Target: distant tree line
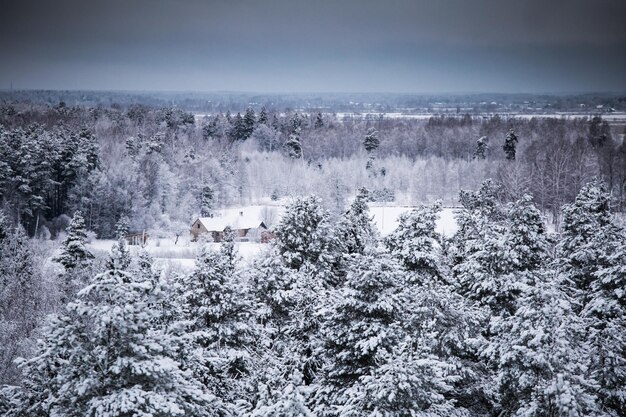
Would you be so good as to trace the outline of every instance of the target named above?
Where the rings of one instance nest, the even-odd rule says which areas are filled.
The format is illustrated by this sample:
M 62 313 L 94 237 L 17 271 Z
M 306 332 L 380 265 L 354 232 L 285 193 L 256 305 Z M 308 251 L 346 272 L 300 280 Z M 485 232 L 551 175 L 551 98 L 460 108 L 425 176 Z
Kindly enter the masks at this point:
M 476 188 L 486 177 L 497 180 L 510 200 L 530 192 L 537 206 L 558 224 L 562 205 L 572 201 L 581 186 L 594 177 L 602 178 L 610 189 L 615 210 L 624 210 L 626 202 L 626 149 L 621 128 L 599 117 L 568 119 L 457 115 L 417 120 L 372 117 L 364 119 L 340 118 L 330 113 L 283 111 L 265 107 L 200 116 L 172 107 L 154 108 L 137 104 L 127 108 L 70 106 L 62 103 L 53 106 L 15 103 L 0 106 L 0 202 L 11 224 L 22 223 L 28 235 L 54 236 L 66 227 L 73 212 L 82 211 L 88 228 L 101 237 L 114 237 L 115 224 L 123 216 L 128 216 L 130 229 L 179 234 L 197 216 L 225 206 L 313 193 L 323 196 L 326 207 L 337 213 L 359 186 L 366 185 L 372 190 L 371 199 L 383 202 L 396 201 L 407 205 L 441 199 L 447 204 L 455 204 L 459 188 Z

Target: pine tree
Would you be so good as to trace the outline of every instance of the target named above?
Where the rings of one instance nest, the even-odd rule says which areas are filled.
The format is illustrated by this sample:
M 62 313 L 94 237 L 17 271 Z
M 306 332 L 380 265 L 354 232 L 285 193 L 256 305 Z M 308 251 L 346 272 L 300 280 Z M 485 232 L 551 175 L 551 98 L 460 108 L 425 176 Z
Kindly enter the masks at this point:
M 215 198 L 213 189 L 210 186 L 206 185 L 202 188 L 200 206 L 200 211 L 201 217 L 213 217 L 214 203 L 215 205 L 214 198 Z
M 53 260 L 64 266 L 66 270 L 71 270 L 77 267 L 82 266 L 91 259 L 94 258 L 93 254 L 87 249 L 86 244 L 87 235 L 84 220 L 79 210 L 74 215 L 66 230 L 67 235 L 62 243 L 61 250 L 61 254 Z
M 408 213 L 402 213 L 399 218 L 399 225 L 385 240 L 385 244 L 393 256 L 399 259 L 408 270 L 419 272 L 430 277 L 443 278 L 440 268 L 442 257 L 437 253 L 436 244 L 440 239 L 435 230 L 436 224 L 441 208 L 441 203 L 436 203 L 433 207 L 421 206 Z
M 371 153 L 377 150 L 380 144 L 380 142 L 378 138 L 378 132 L 373 128 L 369 128 L 367 133 L 364 139 L 363 144 L 365 148 L 368 153 Z
M 249 417 L 313 417 L 314 415 L 307 406 L 306 401 L 306 395 L 303 391 L 302 385 L 302 377 L 298 372 L 294 372 L 286 386 L 281 389 L 279 393 L 272 395 L 266 395 L 270 398 L 263 398 L 256 407 L 249 415 Z M 264 386 L 261 388 L 269 391 L 268 387 Z
M 415 279 L 411 274 L 405 274 L 403 285 L 407 298 L 402 326 L 410 338 L 411 346 L 406 352 L 399 352 L 419 363 L 424 360 L 423 367 L 414 378 L 421 381 L 421 385 L 432 389 L 433 398 L 439 399 L 434 403 L 449 407 L 452 400 L 461 413 L 465 408 L 473 415 L 485 415 L 491 411 L 493 394 L 491 377 L 480 357 L 480 353 L 487 342 L 481 333 L 487 324 L 489 315 L 487 309 L 478 307 L 454 291 L 454 287 L 439 281 Z M 430 385 L 438 380 L 446 385 Z M 450 410 L 440 415 L 451 415 Z M 441 399 L 442 394 L 446 400 Z
M 290 120 L 291 133 L 296 133 L 297 135 L 301 131 L 302 125 L 302 120 L 298 113 L 294 113 Z
M 322 113 L 320 112 L 318 112 L 316 116 L 316 119 L 314 124 L 314 128 L 317 129 L 324 127 L 324 123 Z
M 349 271 L 344 285 L 330 298 L 330 305 L 319 312 L 323 320 L 321 333 L 324 337 L 322 352 L 327 359 L 323 371 L 320 389 L 318 393 L 317 401 L 319 410 L 334 415 L 331 410 L 337 407 L 348 406 L 352 393 L 361 382 L 362 377 L 375 375 L 375 370 L 391 356 L 395 347 L 404 339 L 400 326 L 406 301 L 400 286 L 402 279 L 399 265 L 390 257 L 381 253 L 364 255 L 355 255 L 354 262 Z
M 613 249 L 610 242 L 606 243 L 605 248 L 609 249 L 602 264 L 606 266 L 596 271 L 590 286 L 589 300 L 583 309 L 581 315 L 587 320 L 588 330 L 587 339 L 590 345 L 589 356 L 593 373 L 600 386 L 598 395 L 605 407 L 612 410 L 619 415 L 624 415 L 626 411 L 626 341 L 624 337 L 626 330 L 626 235 L 622 233 L 620 240 Z
M 602 264 L 610 244 L 619 241 L 619 228 L 613 223 L 610 210 L 610 196 L 603 181 L 594 180 L 581 188 L 574 202 L 563 207 L 563 215 L 562 234 L 557 247 L 558 264 L 563 277 L 566 281 L 571 282 L 572 290 L 578 292 L 582 305 L 586 304 L 590 291 L 590 285 L 595 279 L 594 274 L 605 265 Z
M 269 119 L 267 110 L 265 106 L 263 106 L 259 112 L 258 121 L 257 121 L 259 125 L 263 124 L 264 125 L 269 126 Z
M 514 130 L 510 129 L 506 137 L 503 147 L 506 157 L 506 159 L 511 161 L 515 160 L 516 156 L 516 148 L 518 141 L 517 135 L 516 135 Z
M 300 131 L 298 127 L 292 134 L 290 134 L 288 139 L 285 143 L 285 147 L 287 151 L 288 156 L 293 159 L 301 159 L 303 155 L 302 152 L 302 146 L 299 135 Z
M 36 259 L 31 244 L 24 231 L 21 227 L 11 230 L 1 223 L 0 227 L 4 236 L 0 241 L 0 347 L 0 385 L 17 383 L 19 374 L 14 363 L 16 356 L 26 354 L 28 345 L 24 342 L 29 338 L 36 327 L 41 316 L 41 312 L 43 297 L 42 277 L 36 265 Z M 0 224 L 2 220 L 0 211 Z
M 249 138 L 252 134 L 254 130 L 256 123 L 256 119 L 254 111 L 252 108 L 248 108 L 243 118 L 243 126 L 242 139 L 245 140 Z
M 447 397 L 453 390 L 453 384 L 458 378 L 451 370 L 451 366 L 424 351 L 420 356 L 408 348 L 405 343 L 395 350 L 394 354 L 373 371 L 371 375 L 366 375 L 361 378 L 360 383 L 349 390 L 347 394 L 349 401 L 345 406 L 340 408 L 339 416 L 344 417 L 373 416 L 399 417 L 423 415 L 432 416 L 468 416 L 467 410 L 455 406 L 455 402 Z
M 117 240 L 113 245 L 111 251 L 111 255 L 107 261 L 106 267 L 111 270 L 120 270 L 127 271 L 130 267 L 132 259 L 127 243 L 126 236 L 128 233 L 128 217 L 122 216 L 116 225 L 116 236 Z
M 33 358 L 21 363 L 26 381 L 23 406 L 27 409 L 34 407 L 50 415 L 76 416 L 93 415 L 121 416 L 136 415 L 179 416 L 183 415 L 216 416 L 226 408 L 196 380 L 190 372 L 182 369 L 178 358 L 184 350 L 181 338 L 170 333 L 159 325 L 159 310 L 153 307 L 164 294 L 159 284 L 138 274 L 125 271 L 116 267 L 120 262 L 112 261 L 113 268 L 95 277 L 90 285 L 80 291 L 76 300 L 67 306 L 65 314 L 51 319 L 38 352 Z M 112 251 L 111 258 L 118 258 L 118 254 Z
M 462 193 L 462 201 L 467 210 L 458 215 L 459 230 L 455 237 L 455 257 L 453 270 L 460 292 L 472 300 L 478 301 L 480 305 L 489 306 L 495 315 L 511 314 L 517 309 L 516 300 L 529 285 L 533 285 L 534 276 L 531 272 L 543 266 L 547 262 L 549 244 L 546 235 L 542 217 L 532 203 L 530 196 L 524 196 L 515 203 L 504 205 L 497 201 L 493 186 L 487 181 L 477 193 Z
M 487 154 L 489 147 L 488 142 L 488 138 L 485 136 L 481 136 L 476 142 L 476 146 L 474 152 L 474 158 L 477 159 L 486 159 Z
M 337 239 L 341 247 L 342 253 L 347 255 L 356 253 L 363 254 L 368 247 L 375 247 L 378 239 L 378 233 L 375 227 L 372 223 L 372 218 L 369 213 L 369 207 L 367 203 L 369 199 L 369 191 L 362 186 L 358 191 L 356 196 L 349 208 L 341 218 L 336 228 Z
M 232 126 L 230 130 L 230 137 L 231 141 L 240 141 L 246 139 L 246 127 L 243 118 L 240 113 L 237 113 L 232 122 Z
M 492 340 L 486 354 L 494 359 L 498 367 L 497 385 L 500 393 L 500 407 L 503 415 L 536 416 L 554 415 L 559 416 L 579 416 L 600 415 L 594 392 L 595 382 L 587 371 L 587 346 L 584 341 L 585 324 L 572 309 L 572 300 L 555 285 L 553 276 L 541 273 L 536 280 L 536 284 L 524 294 L 514 315 L 495 321 L 494 326 L 499 336 Z
M 248 349 L 254 338 L 254 330 L 250 323 L 251 307 L 246 297 L 242 292 L 235 276 L 236 255 L 231 234 L 227 235 L 218 252 L 212 251 L 206 245 L 202 248 L 193 273 L 183 279 L 182 285 L 183 291 L 180 297 L 184 316 L 189 323 L 186 330 L 194 346 L 198 346 L 202 352 L 199 363 L 195 365 L 193 371 L 200 380 L 221 398 L 228 401 L 233 401 L 244 396 L 242 381 L 250 372 L 250 357 Z
M 314 267 L 320 271 L 328 272 L 328 268 L 335 261 L 337 244 L 330 230 L 330 217 L 328 212 L 322 208 L 321 201 L 318 197 L 311 196 L 306 198 L 298 198 L 288 206 L 279 224 L 275 229 L 276 238 L 275 242 L 276 250 L 283 260 L 285 266 L 291 269 L 298 270 L 306 264 Z

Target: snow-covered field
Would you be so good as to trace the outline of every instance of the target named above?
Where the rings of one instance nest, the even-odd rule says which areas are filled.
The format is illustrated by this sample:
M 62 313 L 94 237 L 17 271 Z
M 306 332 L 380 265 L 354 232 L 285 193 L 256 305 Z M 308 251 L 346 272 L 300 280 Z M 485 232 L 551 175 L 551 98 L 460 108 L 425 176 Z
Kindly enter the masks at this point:
M 189 236 L 181 236 L 176 244 L 173 236 L 169 238 L 150 238 L 143 249 L 151 255 L 159 265 L 165 268 L 178 267 L 185 269 L 193 269 L 194 262 L 202 243 L 190 241 Z M 236 214 L 245 216 L 254 220 L 262 220 L 271 228 L 277 225 L 285 210 L 285 206 L 275 205 L 254 205 L 250 206 L 221 210 L 222 215 L 229 216 Z M 388 235 L 397 227 L 399 216 L 403 213 L 409 211 L 414 207 L 408 206 L 380 205 L 370 205 L 370 210 L 374 222 L 382 236 Z M 457 209 L 451 208 L 444 208 L 437 223 L 437 231 L 448 237 L 456 233 L 457 227 L 454 215 Z M 244 261 L 249 262 L 267 248 L 267 244 L 248 242 L 236 243 L 236 248 L 240 256 Z M 95 240 L 88 244 L 90 251 L 103 254 L 109 252 L 115 240 L 110 239 L 106 240 Z M 142 248 L 138 246 L 129 246 L 132 252 L 139 252 Z M 218 249 L 219 243 L 208 243 L 209 246 Z
M 376 225 L 381 235 L 385 236 L 392 232 L 398 225 L 398 220 L 401 214 L 414 208 L 410 206 L 376 206 L 370 205 L 370 211 L 373 216 L 373 221 Z M 443 208 L 436 226 L 436 231 L 446 236 L 452 236 L 457 230 L 457 226 L 455 218 L 455 213 L 459 209 L 451 208 Z

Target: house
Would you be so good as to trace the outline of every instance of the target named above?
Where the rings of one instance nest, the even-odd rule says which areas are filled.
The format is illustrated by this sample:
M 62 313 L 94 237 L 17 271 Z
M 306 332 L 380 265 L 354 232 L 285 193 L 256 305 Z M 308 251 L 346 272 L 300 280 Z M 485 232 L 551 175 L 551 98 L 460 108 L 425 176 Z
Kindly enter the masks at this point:
M 196 241 L 201 235 L 209 234 L 214 242 L 221 242 L 224 237 L 224 230 L 229 226 L 235 233 L 235 240 L 239 242 L 266 242 L 271 238 L 270 233 L 263 221 L 255 219 L 249 216 L 244 216 L 244 211 L 223 216 L 215 217 L 203 217 L 199 218 L 192 224 L 190 232 L 192 241 Z
M 149 236 L 144 232 L 139 232 L 137 233 L 130 233 L 126 234 L 125 238 L 126 238 L 128 245 L 134 245 L 145 246 L 146 243 Z

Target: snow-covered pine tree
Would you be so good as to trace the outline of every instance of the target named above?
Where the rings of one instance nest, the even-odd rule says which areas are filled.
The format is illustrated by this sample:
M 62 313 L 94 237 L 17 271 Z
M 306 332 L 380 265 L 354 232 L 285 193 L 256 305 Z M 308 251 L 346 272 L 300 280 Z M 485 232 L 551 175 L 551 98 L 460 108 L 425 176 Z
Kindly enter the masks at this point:
M 106 266 L 108 270 L 120 270 L 125 271 L 129 269 L 132 261 L 132 258 L 127 243 L 126 236 L 128 233 L 128 217 L 122 216 L 116 225 L 116 241 L 113 245 L 111 251 L 111 255 L 107 261 Z
M 348 272 L 344 285 L 329 297 L 329 305 L 318 313 L 322 321 L 323 345 L 320 349 L 322 356 L 326 358 L 316 399 L 316 411 L 318 415 L 331 416 L 340 415 L 339 410 L 349 405 L 352 394 L 362 382 L 361 377 L 374 375 L 376 370 L 392 356 L 394 349 L 404 338 L 401 326 L 406 300 L 401 287 L 402 277 L 400 265 L 391 257 L 383 253 L 372 253 L 364 255 L 355 255 L 353 263 Z
M 398 227 L 389 235 L 385 239 L 385 245 L 393 256 L 400 260 L 407 270 L 419 273 L 419 278 L 427 280 L 434 278 L 443 279 L 443 275 L 440 270 L 442 258 L 438 250 L 437 242 L 441 240 L 435 229 L 441 208 L 441 203 L 439 202 L 430 207 L 423 205 L 409 212 L 400 215 Z
M 587 339 L 590 345 L 589 358 L 592 372 L 600 385 L 598 395 L 605 409 L 610 410 L 618 415 L 626 412 L 626 392 L 623 387 L 626 383 L 626 342 L 623 336 L 626 332 L 626 302 L 624 292 L 624 275 L 626 260 L 624 242 L 626 238 L 624 231 L 616 224 L 610 211 L 610 196 L 604 183 L 596 179 L 581 188 L 574 203 L 565 206 L 563 210 L 563 231 L 557 247 L 557 265 L 559 269 L 559 281 L 565 290 L 574 297 L 576 301 L 574 309 L 586 319 L 588 328 Z
M 378 132 L 373 128 L 369 128 L 363 142 L 364 147 L 369 154 L 377 150 L 380 144 L 380 140 L 378 138 Z
M 591 283 L 587 302 L 582 311 L 582 315 L 587 321 L 588 330 L 587 339 L 590 345 L 590 365 L 594 376 L 600 385 L 598 396 L 606 409 L 612 410 L 617 415 L 626 415 L 626 337 L 626 271 L 626 235 L 622 233 L 621 239 L 614 248 L 610 249 L 602 263 L 605 266 L 594 273 L 594 279 Z
M 516 160 L 516 149 L 518 141 L 518 137 L 513 129 L 510 129 L 506 136 L 504 146 L 503 144 L 503 149 L 505 153 L 507 160 L 512 161 Z
M 317 129 L 324 127 L 324 123 L 322 113 L 320 112 L 318 112 L 316 116 L 316 119 L 314 124 L 314 128 Z
M 279 393 L 273 393 L 267 392 L 259 402 L 253 411 L 246 416 L 251 417 L 313 417 L 316 415 L 307 407 L 306 394 L 302 386 L 302 375 L 295 370 L 291 376 L 286 386 L 282 387 Z M 262 390 L 271 391 L 267 386 L 261 386 Z
M 249 138 L 252 134 L 254 130 L 256 123 L 256 118 L 254 110 L 248 107 L 243 118 L 243 135 L 242 139 L 244 140 Z
M 321 201 L 316 195 L 304 198 L 298 198 L 288 206 L 280 222 L 275 229 L 276 238 L 274 243 L 277 253 L 282 257 L 284 265 L 291 269 L 298 270 L 306 264 L 316 269 L 323 279 L 330 279 L 332 264 L 336 261 L 337 243 L 330 229 L 330 215 L 322 206 Z
M 215 197 L 213 189 L 210 186 L 206 185 L 202 187 L 200 199 L 200 213 L 201 217 L 213 217 L 214 213 Z
M 359 383 L 349 389 L 346 395 L 349 399 L 346 404 L 338 408 L 337 416 L 342 417 L 380 416 L 391 417 L 418 416 L 443 417 L 468 416 L 468 411 L 455 405 L 455 401 L 448 396 L 454 391 L 453 385 L 460 378 L 455 373 L 454 367 L 438 359 L 428 352 L 415 352 L 410 341 L 405 341 L 399 347 L 395 348 L 393 354 L 374 369 L 372 373 L 361 377 Z
M 300 128 L 297 128 L 294 132 L 290 134 L 287 140 L 284 145 L 286 149 L 288 156 L 293 159 L 299 159 L 303 157 L 302 150 L 302 146 L 300 138 Z
M 66 230 L 67 235 L 62 243 L 61 252 L 54 260 L 64 266 L 66 270 L 71 270 L 81 265 L 94 258 L 93 254 L 86 248 L 86 239 L 87 237 L 85 223 L 81 213 L 77 210 Z
M 544 219 L 541 213 L 535 206 L 530 195 L 526 194 L 519 199 L 505 206 L 508 224 L 509 222 L 509 240 L 515 260 L 515 269 L 523 271 L 532 270 L 536 270 L 541 268 L 551 261 L 549 251 L 553 244 L 550 238 L 548 237 Z
M 186 330 L 192 343 L 201 350 L 201 357 L 193 370 L 196 376 L 222 399 L 231 402 L 244 398 L 244 381 L 250 372 L 251 362 L 249 351 L 255 336 L 251 320 L 251 306 L 241 287 L 235 274 L 236 253 L 234 249 L 232 233 L 226 233 L 225 240 L 218 253 L 204 246 L 196 260 L 195 270 L 189 275 L 183 278 L 182 286 L 181 303 L 184 316 L 188 323 Z
M 548 261 L 548 252 L 549 244 L 541 216 L 532 203 L 530 196 L 524 196 L 513 204 L 503 205 L 494 198 L 493 188 L 484 183 L 477 195 L 462 194 L 462 200 L 468 209 L 458 215 L 459 230 L 455 237 L 455 264 L 453 270 L 460 292 L 467 297 L 491 308 L 494 315 L 511 314 L 517 309 L 516 299 L 527 286 L 533 284 L 534 275 L 530 272 L 539 268 Z M 488 197 L 481 201 L 481 193 Z
M 564 205 L 562 231 L 556 250 L 557 261 L 562 277 L 565 281 L 565 285 L 573 287 L 573 291 L 577 291 L 581 306 L 587 303 L 589 299 L 591 283 L 595 280 L 595 272 L 609 264 L 602 264 L 606 259 L 606 253 L 610 251 L 612 246 L 621 239 L 619 228 L 614 224 L 610 210 L 610 196 L 604 183 L 598 180 L 593 180 L 582 187 L 573 204 Z
M 500 394 L 499 406 L 502 415 L 533 416 L 583 416 L 602 415 L 594 391 L 596 382 L 588 370 L 588 346 L 585 342 L 585 324 L 572 309 L 572 301 L 565 292 L 561 291 L 555 281 L 553 272 L 538 272 L 535 285 L 522 295 L 516 313 L 506 318 L 497 318 L 491 323 L 499 336 L 491 340 L 485 355 L 491 358 L 498 368 L 496 383 Z
M 474 158 L 477 159 L 486 159 L 489 147 L 488 142 L 488 138 L 485 136 L 481 136 L 476 142 L 476 146 L 474 152 Z
M 258 116 L 258 120 L 257 121 L 258 125 L 264 125 L 269 126 L 269 121 L 268 112 L 265 106 L 263 106 L 260 111 Z
M 446 400 L 454 400 L 456 408 L 468 410 L 472 415 L 484 415 L 490 411 L 493 397 L 490 376 L 480 358 L 480 353 L 486 342 L 481 333 L 488 323 L 489 312 L 487 308 L 480 308 L 454 291 L 454 287 L 445 283 L 449 278 L 444 276 L 447 271 L 443 269 L 443 280 L 423 279 L 416 278 L 414 273 L 403 274 L 403 285 L 406 296 L 405 316 L 402 321 L 402 326 L 410 338 L 413 351 L 410 356 L 417 361 L 424 359 L 426 362 L 446 369 L 448 389 L 438 390 L 433 395 L 445 395 Z
M 154 307 L 163 293 L 155 281 L 118 268 L 122 264 L 119 251 L 112 251 L 110 264 L 112 268 L 94 278 L 90 285 L 79 292 L 76 300 L 68 304 L 64 315 L 52 317 L 44 332 L 44 337 L 37 353 L 32 359 L 22 362 L 23 373 L 26 380 L 22 413 L 27 414 L 32 406 L 48 415 L 79 416 L 91 415 L 104 416 L 156 415 L 161 416 L 220 416 L 227 408 L 197 380 L 190 371 L 184 371 L 179 362 L 184 340 L 159 326 L 159 310 Z
M 37 325 L 40 318 L 43 295 L 42 277 L 36 265 L 36 261 L 30 241 L 21 226 L 11 230 L 8 225 L 0 225 L 4 237 L 0 241 L 0 347 L 0 385 L 17 383 L 19 374 L 13 362 L 18 355 L 23 355 L 27 353 L 27 345 L 23 342 L 30 336 Z
M 369 213 L 369 207 L 367 203 L 369 200 L 369 192 L 366 188 L 362 187 L 358 189 L 356 197 L 348 209 L 340 219 L 336 227 L 335 231 L 342 253 L 347 255 L 356 253 L 363 254 L 367 247 L 375 247 L 378 239 L 378 233 L 375 227 L 372 223 L 372 218 Z

